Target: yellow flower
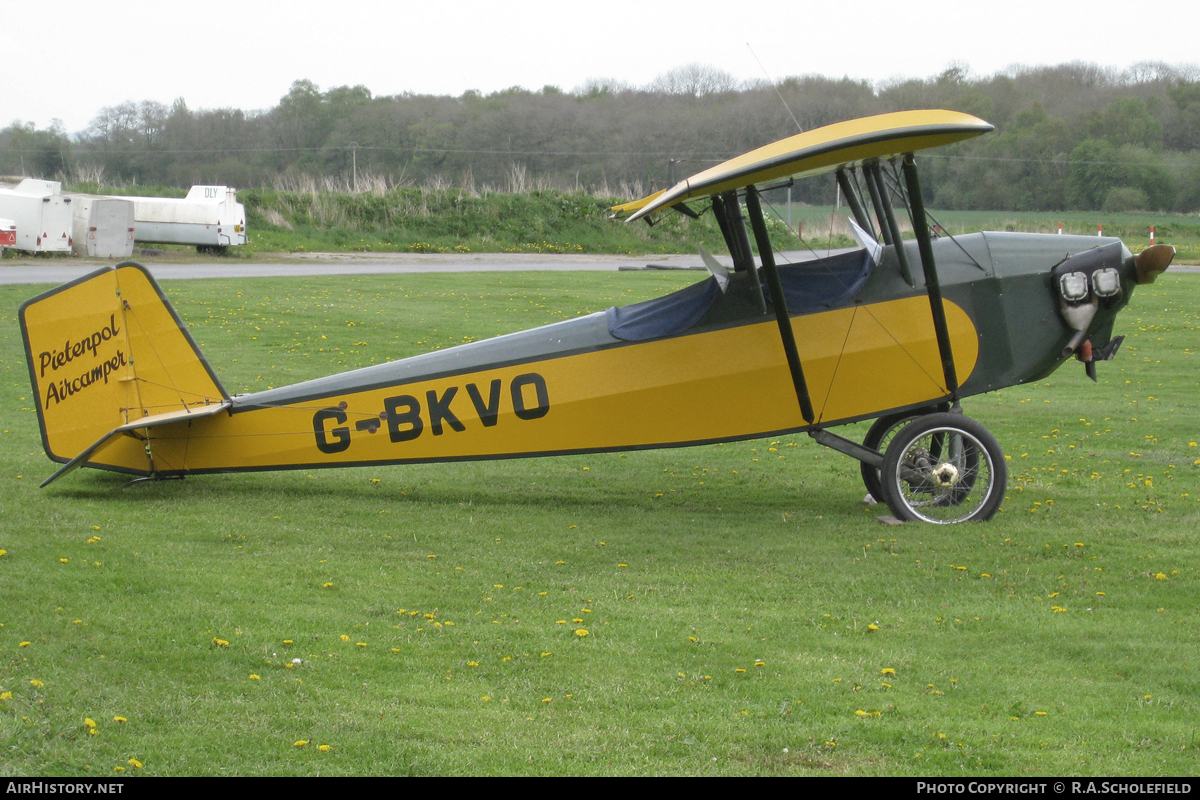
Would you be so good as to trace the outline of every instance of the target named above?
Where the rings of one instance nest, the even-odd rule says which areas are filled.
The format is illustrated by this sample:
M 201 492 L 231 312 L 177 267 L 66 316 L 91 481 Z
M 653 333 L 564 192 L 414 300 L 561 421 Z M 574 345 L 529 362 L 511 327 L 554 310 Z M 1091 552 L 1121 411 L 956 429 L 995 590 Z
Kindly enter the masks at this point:
M 575 635 L 579 637 L 585 637 L 589 635 L 589 633 L 586 629 L 580 628 L 574 631 Z
M 250 680 L 261 680 L 261 677 L 257 674 L 252 673 L 248 676 Z
M 735 668 L 735 673 L 744 673 L 747 671 L 743 668 Z
M 867 712 L 863 710 L 859 709 L 854 712 L 856 716 L 862 717 L 866 717 L 869 716 Z
M 316 748 L 321 752 L 327 752 L 331 750 L 331 746 L 327 744 L 322 744 Z
M 125 771 L 125 767 L 117 765 L 119 766 L 114 766 L 113 771 L 118 773 L 123 772 Z
M 881 674 L 888 675 L 895 675 L 896 673 L 895 669 L 890 667 L 881 669 Z
M 323 584 L 322 583 L 322 588 L 329 588 L 333 587 L 334 584 L 331 582 L 327 582 Z
M 59 562 L 64 564 L 69 563 L 69 559 L 67 558 L 61 558 L 60 557 Z
M 45 685 L 42 681 L 35 679 L 30 680 L 30 684 L 35 687 L 42 687 Z
M 126 717 L 120 716 L 114 716 L 112 721 L 119 723 L 124 723 L 128 721 Z
M 131 766 L 135 769 L 141 769 L 143 766 L 142 762 L 141 762 L 135 758 L 131 758 L 127 760 L 127 764 Z
M 581 618 L 574 618 L 573 617 L 572 622 L 577 623 L 582 623 L 584 620 Z
M 220 647 L 229 647 L 229 641 L 218 638 L 214 638 L 212 641 L 212 645 Z
M 306 746 L 308 744 L 308 740 L 300 740 L 294 741 L 293 746 L 298 748 Z
M 0 694 L 0 700 L 8 700 L 13 698 L 13 695 L 11 691 L 7 691 Z
M 1046 716 L 1048 712 L 1042 711 L 1036 711 L 1035 714 L 1037 716 Z
M 358 642 L 357 641 L 356 646 L 365 648 L 368 644 L 364 642 Z
M 765 666 L 765 662 L 761 660 L 757 660 L 753 663 L 755 667 L 761 667 Z
M 879 626 L 873 623 L 867 626 L 868 630 L 873 632 L 879 630 Z
M 341 641 L 346 642 L 350 640 L 350 636 L 343 634 L 339 637 Z
M 96 728 L 96 723 L 93 719 L 89 718 L 85 718 L 84 725 L 89 728 Z
M 18 646 L 21 647 L 26 647 L 30 646 L 31 642 L 29 641 L 21 641 Z
M 1167 579 L 1167 577 L 1164 573 L 1160 572 L 1156 574 L 1155 573 L 1154 578 L 1157 580 L 1163 580 Z

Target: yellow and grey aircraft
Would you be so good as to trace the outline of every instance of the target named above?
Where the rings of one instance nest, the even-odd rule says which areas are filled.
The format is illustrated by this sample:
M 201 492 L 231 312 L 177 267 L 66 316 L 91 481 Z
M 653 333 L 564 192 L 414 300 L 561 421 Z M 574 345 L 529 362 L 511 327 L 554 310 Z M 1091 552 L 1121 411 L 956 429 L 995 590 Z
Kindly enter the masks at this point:
M 801 432 L 860 461 L 866 488 L 899 518 L 943 523 L 987 519 L 998 510 L 1006 485 L 1005 461 L 994 436 L 959 410 L 961 398 L 1044 377 L 1073 355 L 1088 365 L 1113 357 L 1122 337 L 1112 337 L 1114 317 L 1138 284 L 1148 283 L 1170 264 L 1174 250 L 1160 245 L 1134 257 L 1118 239 L 1005 233 L 947 236 L 925 212 L 913 153 L 987 133 L 993 126 L 968 114 L 928 109 L 842 122 L 780 140 L 699 173 L 657 194 L 614 209 L 631 221 L 671 211 L 715 214 L 732 257 L 732 271 L 702 252 L 710 277 L 666 297 L 291 386 L 230 396 L 147 270 L 132 261 L 105 268 L 24 303 L 20 315 L 46 454 L 63 465 L 43 486 L 81 465 L 155 479 L 207 473 L 525 457 L 695 445 Z M 796 263 L 776 263 L 759 193 L 799 177 L 834 172 L 863 248 Z M 836 425 L 875 418 L 862 445 L 831 432 Z M 915 238 L 902 238 L 896 209 L 909 218 Z

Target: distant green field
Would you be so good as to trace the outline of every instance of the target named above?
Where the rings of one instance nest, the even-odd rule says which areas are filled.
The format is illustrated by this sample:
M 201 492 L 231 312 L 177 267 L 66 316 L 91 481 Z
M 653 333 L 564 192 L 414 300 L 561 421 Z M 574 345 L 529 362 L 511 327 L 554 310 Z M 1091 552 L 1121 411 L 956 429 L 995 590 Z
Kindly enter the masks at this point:
M 15 310 L 37 287 L 0 287 L 8 316 L 0 340 L 0 775 L 1087 775 L 1191 775 L 1198 757 L 1200 454 L 1196 388 L 1200 276 L 1169 273 L 1139 291 L 1117 324 L 1127 343 L 1094 386 L 1073 362 L 1045 381 L 971 399 L 964 408 L 995 432 L 1009 457 L 1010 491 L 993 522 L 961 526 L 881 525 L 879 508 L 863 507 L 858 463 L 795 436 L 687 449 L 461 464 L 210 476 L 124 487 L 120 476 L 84 470 L 42 490 L 36 484 L 55 469 L 42 453 Z M 661 273 L 486 273 L 172 282 L 165 289 L 231 391 L 279 385 L 645 299 L 696 279 Z

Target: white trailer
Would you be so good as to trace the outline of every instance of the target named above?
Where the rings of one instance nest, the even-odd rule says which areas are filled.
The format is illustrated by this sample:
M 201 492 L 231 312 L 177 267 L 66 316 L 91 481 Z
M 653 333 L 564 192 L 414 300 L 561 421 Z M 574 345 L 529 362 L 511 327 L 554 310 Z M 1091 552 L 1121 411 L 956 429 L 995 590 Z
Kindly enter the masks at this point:
M 106 197 L 72 194 L 73 220 L 72 230 L 73 238 L 73 251 L 80 256 L 110 259 L 123 259 L 132 256 L 135 239 L 135 218 L 134 203 L 126 198 Z
M 193 186 L 184 199 L 144 197 L 129 197 L 135 208 L 135 240 L 140 243 L 175 244 L 194 245 L 200 250 L 224 248 L 246 244 L 245 208 L 236 198 L 236 189 L 223 186 Z
M 0 218 L 12 220 L 16 226 L 15 248 L 29 252 L 70 252 L 72 248 L 72 199 L 61 195 L 59 182 L 25 179 L 14 189 L 0 188 Z

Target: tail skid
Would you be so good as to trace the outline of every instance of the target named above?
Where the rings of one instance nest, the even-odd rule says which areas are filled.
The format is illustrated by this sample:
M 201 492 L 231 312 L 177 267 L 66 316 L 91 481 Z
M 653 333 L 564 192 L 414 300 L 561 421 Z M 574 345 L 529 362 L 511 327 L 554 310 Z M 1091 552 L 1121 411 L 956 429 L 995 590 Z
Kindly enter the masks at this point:
M 137 431 L 215 414 L 229 407 L 229 398 L 184 325 L 149 273 L 135 262 L 121 262 L 39 296 L 22 305 L 19 314 L 33 389 L 36 396 L 43 444 L 48 457 L 65 465 L 42 486 L 83 465 L 146 476 L 162 471 L 146 438 Z

